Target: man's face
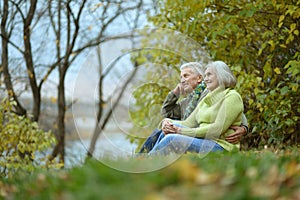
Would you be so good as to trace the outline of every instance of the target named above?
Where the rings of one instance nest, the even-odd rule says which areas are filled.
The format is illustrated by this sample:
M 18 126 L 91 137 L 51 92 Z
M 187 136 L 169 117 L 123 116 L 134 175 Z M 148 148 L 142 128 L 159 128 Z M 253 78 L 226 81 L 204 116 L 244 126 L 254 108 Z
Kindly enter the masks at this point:
M 186 68 L 182 70 L 180 75 L 181 79 L 181 83 L 184 91 L 185 93 L 189 93 L 193 91 L 200 82 L 201 84 L 202 78 L 202 76 L 200 75 L 196 75 L 191 68 Z

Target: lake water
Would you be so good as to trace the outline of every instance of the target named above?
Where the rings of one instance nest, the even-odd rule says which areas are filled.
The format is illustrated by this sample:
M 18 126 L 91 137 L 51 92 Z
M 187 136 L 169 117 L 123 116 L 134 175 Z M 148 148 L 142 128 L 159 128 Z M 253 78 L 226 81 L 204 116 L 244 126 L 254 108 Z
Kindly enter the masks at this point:
M 68 120 L 66 124 L 67 131 L 67 135 L 65 143 L 65 167 L 69 168 L 78 165 L 82 164 L 85 160 L 90 144 L 93 132 L 95 127 L 96 121 L 96 111 L 94 104 L 86 103 L 82 103 L 79 101 L 72 106 L 72 113 L 68 113 Z M 104 130 L 103 129 L 101 133 L 97 140 L 93 156 L 100 159 L 105 156 L 111 158 L 132 156 L 137 148 L 137 145 L 130 142 L 127 135 L 132 127 L 132 123 L 129 121 L 127 111 L 119 107 L 118 108 L 111 117 L 107 123 Z M 51 150 L 47 153 L 51 154 L 53 152 Z M 52 111 L 48 110 L 46 111 L 49 113 Z
M 96 144 L 94 153 L 93 155 L 96 159 L 100 159 L 104 157 L 108 157 L 114 159 L 120 157 L 131 157 L 134 153 L 138 145 L 132 143 L 126 138 L 126 134 L 114 132 L 116 133 L 108 133 L 104 132 L 98 139 Z M 90 143 L 91 139 L 80 139 L 82 140 L 66 141 L 66 149 L 65 168 L 69 168 L 83 163 L 86 157 Z
M 132 123 L 128 119 L 127 112 L 119 108 L 112 116 L 110 120 L 107 123 L 104 130 L 102 130 L 100 136 L 98 137 L 94 152 L 93 157 L 100 159 L 104 157 L 108 157 L 113 159 L 120 157 L 129 157 L 133 155 L 137 147 L 137 145 L 130 142 L 127 135 L 132 127 Z M 88 149 L 89 149 L 93 131 L 96 123 L 95 116 L 91 113 L 95 113 L 93 106 L 87 105 L 80 106 L 80 103 L 77 107 L 73 108 L 74 116 L 74 122 L 76 129 L 75 137 L 81 139 L 66 141 L 66 147 L 65 151 L 66 155 L 65 160 L 65 167 L 71 167 L 83 163 L 86 157 Z

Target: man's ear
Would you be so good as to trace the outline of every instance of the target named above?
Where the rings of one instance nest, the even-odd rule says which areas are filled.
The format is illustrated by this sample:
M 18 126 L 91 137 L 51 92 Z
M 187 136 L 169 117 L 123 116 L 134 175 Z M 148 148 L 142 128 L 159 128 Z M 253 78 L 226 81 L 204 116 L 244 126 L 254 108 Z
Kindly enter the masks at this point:
M 203 80 L 202 75 L 198 75 L 197 83 L 198 81 L 199 85 Z

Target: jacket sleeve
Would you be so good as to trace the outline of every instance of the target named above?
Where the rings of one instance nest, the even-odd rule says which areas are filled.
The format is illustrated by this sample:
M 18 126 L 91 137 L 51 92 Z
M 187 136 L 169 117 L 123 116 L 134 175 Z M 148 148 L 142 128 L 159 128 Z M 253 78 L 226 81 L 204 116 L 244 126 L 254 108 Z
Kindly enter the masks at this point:
M 161 110 L 161 115 L 165 118 L 177 119 L 181 119 L 181 104 L 180 102 L 176 102 L 178 101 L 178 97 L 175 95 L 173 91 L 169 92 L 166 98 L 163 103 Z
M 241 126 L 245 127 L 246 129 L 246 133 L 250 132 L 249 131 L 249 128 L 247 119 L 244 113 L 242 115 L 242 121 Z

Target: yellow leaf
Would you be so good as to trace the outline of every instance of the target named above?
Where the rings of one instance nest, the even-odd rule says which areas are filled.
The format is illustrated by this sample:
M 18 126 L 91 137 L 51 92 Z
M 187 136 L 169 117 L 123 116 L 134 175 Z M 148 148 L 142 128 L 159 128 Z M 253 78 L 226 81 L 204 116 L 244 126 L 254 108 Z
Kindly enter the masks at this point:
M 261 113 L 263 110 L 264 110 L 261 103 L 257 103 L 257 107 Z
M 58 100 L 54 97 L 51 97 L 50 99 L 52 103 L 56 103 L 57 101 Z
M 14 95 L 14 92 L 11 90 L 6 91 L 8 92 L 8 94 L 10 97 Z
M 280 23 L 284 20 L 285 16 L 283 15 L 282 14 L 279 18 L 279 23 Z
M 103 6 L 103 3 L 99 3 L 94 5 L 96 6 L 94 7 L 99 7 Z
M 271 52 L 274 51 L 275 47 L 275 44 L 273 40 L 271 40 L 267 43 L 270 44 L 270 50 Z
M 95 4 L 92 8 L 91 6 L 91 11 L 93 12 L 99 8 L 100 7 L 104 5 L 103 3 L 97 3 L 99 4 Z
M 29 73 L 28 71 L 30 79 L 34 78 L 33 77 L 33 73 L 29 71 Z
M 294 32 L 293 33 L 298 36 L 299 34 L 299 30 L 294 30 Z
M 249 105 L 252 105 L 254 101 L 252 100 L 254 99 L 250 99 L 249 101 Z
M 295 92 L 298 90 L 298 85 L 293 85 L 292 87 L 292 91 Z
M 285 48 L 286 48 L 288 47 L 284 44 L 280 44 L 280 47 Z
M 164 199 L 161 197 L 163 196 L 157 193 L 152 193 L 154 192 L 146 194 L 146 196 L 142 199 L 147 200 L 159 200 Z
M 288 44 L 294 40 L 294 36 L 290 34 L 286 41 L 286 44 Z
M 262 104 L 261 106 L 261 103 L 257 103 L 257 107 L 260 108 L 261 108 Z
M 195 165 L 193 163 L 186 159 L 182 159 L 178 161 L 173 165 L 172 166 L 172 170 L 179 172 L 180 179 L 183 181 L 185 181 L 189 182 L 190 181 L 195 182 L 197 178 L 197 174 L 201 173 L 200 172 L 200 169 Z
M 275 73 L 277 74 L 281 74 L 281 72 L 279 68 L 277 66 L 274 70 Z
M 300 173 L 300 164 L 299 164 L 295 161 L 294 160 L 289 163 L 288 164 L 286 168 L 286 171 L 287 177 L 292 177 Z
M 296 23 L 292 23 L 290 26 L 290 30 L 291 32 L 295 30 L 296 26 Z

